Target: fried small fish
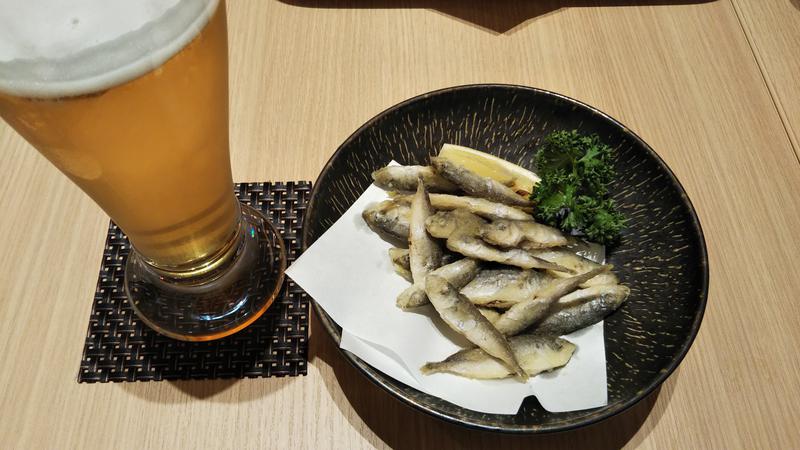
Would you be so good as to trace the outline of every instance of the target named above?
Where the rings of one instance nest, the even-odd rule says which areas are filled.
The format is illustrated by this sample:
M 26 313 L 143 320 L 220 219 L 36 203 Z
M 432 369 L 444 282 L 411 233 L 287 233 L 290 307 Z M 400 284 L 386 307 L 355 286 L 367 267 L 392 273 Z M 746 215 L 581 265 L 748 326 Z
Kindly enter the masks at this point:
M 580 274 L 601 266 L 602 265 L 595 262 L 577 255 L 567 250 L 557 249 L 529 249 L 530 253 L 539 258 L 571 269 L 575 273 Z M 616 284 L 620 281 L 615 274 L 611 272 L 607 272 L 590 279 L 581 285 L 581 287 L 588 287 L 593 285 L 608 284 Z M 562 272 L 552 271 L 548 271 L 549 274 L 558 277 L 570 276 Z
M 410 271 L 409 249 L 405 248 L 389 248 L 389 254 L 396 272 L 400 275 L 405 278 L 404 272 L 408 272 L 408 280 L 413 283 Z M 447 251 L 442 255 L 442 264 L 443 266 L 464 258 L 463 255 Z
M 418 179 L 422 178 L 428 190 L 432 192 L 454 193 L 460 191 L 457 186 L 439 175 L 430 166 L 388 166 L 375 171 L 371 174 L 376 186 L 388 191 L 411 192 L 416 192 Z
M 448 239 L 452 236 L 459 235 L 467 235 L 472 236 L 477 235 L 480 229 L 486 222 L 476 215 L 464 209 L 456 209 L 451 211 L 438 211 L 427 219 L 425 224 L 428 232 L 434 237 L 444 239 Z
M 578 286 L 594 276 L 611 269 L 611 265 L 595 268 L 586 273 L 567 278 L 557 278 L 552 281 L 538 293 L 535 297 L 516 304 L 506 311 L 495 324 L 498 331 L 508 336 L 516 335 L 541 319 L 558 299 L 578 288 Z
M 592 325 L 600 321 L 617 309 L 627 300 L 631 290 L 626 286 L 615 284 L 613 285 L 596 285 L 576 291 L 564 296 L 556 303 L 551 311 L 537 324 L 532 328 L 535 334 L 556 336 L 568 334 Z
M 585 240 L 569 236 L 567 239 L 569 243 L 559 250 L 565 250 L 584 258 L 594 262 L 601 263 L 605 261 L 606 257 L 606 247 L 600 244 L 586 241 Z
M 504 219 L 500 219 L 487 224 L 483 225 L 480 231 L 480 236 L 488 243 L 504 247 L 516 247 L 525 241 L 527 248 L 546 248 L 566 245 L 568 242 L 567 238 L 557 229 L 532 221 L 517 221 Z
M 391 200 L 386 200 L 379 203 L 369 205 L 362 213 L 362 218 L 372 230 L 384 239 L 399 247 L 408 247 L 410 220 L 410 205 Z
M 439 267 L 442 261 L 442 251 L 438 244 L 427 232 L 425 228 L 425 222 L 428 217 L 433 214 L 433 209 L 430 204 L 427 191 L 421 179 L 420 179 L 417 190 L 412 201 L 409 231 L 409 255 L 410 271 L 412 275 L 413 284 L 399 295 L 397 299 L 397 305 L 425 304 L 425 279 L 428 274 Z
M 438 238 L 446 239 L 447 249 L 469 257 L 486 261 L 497 262 L 528 269 L 537 268 L 568 271 L 568 269 L 535 257 L 524 250 L 518 249 L 499 250 L 486 244 L 480 239 L 476 238 L 481 226 L 486 223 L 483 219 L 465 209 L 456 209 L 452 211 L 439 211 L 426 221 L 426 228 L 431 235 Z
M 501 313 L 491 308 L 478 306 L 478 310 L 490 323 L 494 324 L 500 317 Z
M 467 258 L 463 258 L 449 264 L 442 266 L 431 272 L 428 276 L 434 275 L 442 277 L 451 285 L 458 290 L 475 277 L 479 269 L 479 263 L 473 259 Z M 401 299 L 398 298 L 397 306 L 403 309 L 408 309 L 418 307 L 429 303 L 427 295 L 423 296 L 416 295 Z
M 482 349 L 488 354 L 497 358 L 507 365 L 511 371 L 521 379 L 527 379 L 527 375 L 516 360 L 507 340 L 476 307 L 465 297 L 460 295 L 457 289 L 452 286 L 443 277 L 432 275 L 426 278 L 426 292 L 430 301 L 445 323 L 457 332 L 463 335 L 471 342 Z
M 553 370 L 567 364 L 576 348 L 574 344 L 562 338 L 546 336 L 521 335 L 509 339 L 510 345 L 515 356 L 526 373 L 531 377 L 543 372 Z M 506 365 L 489 355 L 479 347 L 460 351 L 439 362 L 425 364 L 420 371 L 426 375 L 436 373 L 449 373 L 473 379 L 500 379 L 509 377 L 513 374 Z
M 442 158 L 436 157 L 432 157 L 431 162 L 437 173 L 448 180 L 457 185 L 468 194 L 474 196 L 513 206 L 532 206 L 531 201 L 518 194 L 512 189 L 493 179 L 480 176 L 462 166 Z
M 480 268 L 479 262 L 470 258 L 463 258 L 440 267 L 432 272 L 431 275 L 436 275 L 444 278 L 451 285 L 456 289 L 460 289 L 474 278 L 478 272 Z
M 524 210 L 530 210 L 530 208 L 519 208 L 495 202 L 480 198 L 465 196 L 460 196 L 445 194 L 430 194 L 431 205 L 437 210 L 450 210 L 462 208 L 467 210 L 482 217 L 490 219 L 531 220 L 534 218 Z M 410 195 L 396 195 L 392 198 L 398 202 L 409 202 Z
M 462 288 L 460 292 L 474 304 L 505 309 L 509 308 L 515 304 L 532 298 L 545 286 L 552 280 L 551 276 L 539 271 L 507 268 L 509 269 L 488 269 L 480 271 L 475 278 Z
M 460 253 L 465 256 L 486 261 L 496 262 L 526 269 L 536 268 L 557 271 L 571 272 L 571 270 L 555 263 L 552 263 L 538 257 L 525 250 L 516 248 L 503 250 L 497 249 L 488 245 L 478 238 L 466 235 L 457 234 L 447 239 L 446 244 L 448 249 Z
M 396 273 L 413 284 L 413 278 L 410 271 L 409 250 L 401 248 L 390 248 L 388 251 L 394 269 Z

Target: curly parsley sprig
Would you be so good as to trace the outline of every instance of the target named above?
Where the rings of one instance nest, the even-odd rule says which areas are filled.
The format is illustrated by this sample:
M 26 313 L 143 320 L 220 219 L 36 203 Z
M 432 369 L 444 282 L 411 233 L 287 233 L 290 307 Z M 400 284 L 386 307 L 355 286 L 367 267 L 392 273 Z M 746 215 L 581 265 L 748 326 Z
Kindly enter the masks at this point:
M 615 209 L 615 203 L 608 195 L 608 186 L 615 176 L 613 165 L 614 154 L 613 149 L 602 143 L 597 135 L 583 135 L 572 129 L 572 131 L 556 131 L 547 136 L 536 154 L 535 162 L 541 181 L 530 196 L 535 205 L 535 216 L 540 221 L 574 235 L 583 236 L 592 241 L 607 245 L 616 242 L 625 223 L 625 217 Z

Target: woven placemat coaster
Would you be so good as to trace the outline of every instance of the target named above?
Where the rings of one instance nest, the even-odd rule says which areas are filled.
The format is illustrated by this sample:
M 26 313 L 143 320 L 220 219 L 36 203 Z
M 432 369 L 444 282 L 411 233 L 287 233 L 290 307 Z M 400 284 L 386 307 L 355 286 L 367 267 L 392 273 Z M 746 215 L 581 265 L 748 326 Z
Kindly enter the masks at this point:
M 109 228 L 77 382 L 141 381 L 288 376 L 306 375 L 307 371 L 307 356 L 309 301 L 308 295 L 287 278 L 279 295 L 263 316 L 244 330 L 222 339 L 206 342 L 182 342 L 162 336 L 146 326 L 136 317 L 123 289 L 124 268 L 130 245 L 121 230 L 112 222 Z M 300 254 L 302 219 L 311 189 L 311 182 L 240 183 L 235 186 L 236 193 L 241 201 L 260 210 L 282 234 L 287 251 L 287 260 L 290 264 Z

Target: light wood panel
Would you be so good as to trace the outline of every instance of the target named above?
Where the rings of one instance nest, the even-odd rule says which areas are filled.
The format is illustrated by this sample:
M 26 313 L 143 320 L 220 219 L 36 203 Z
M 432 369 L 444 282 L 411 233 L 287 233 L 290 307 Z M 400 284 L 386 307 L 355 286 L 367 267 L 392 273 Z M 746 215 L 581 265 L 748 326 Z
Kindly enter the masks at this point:
M 558 91 L 599 107 L 635 130 L 659 152 L 683 183 L 699 213 L 709 247 L 711 278 L 709 305 L 698 340 L 679 369 L 655 396 L 619 417 L 581 431 L 540 438 L 487 435 L 447 425 L 408 409 L 365 380 L 341 358 L 320 327 L 313 325 L 308 377 L 221 382 L 141 383 L 79 385 L 75 381 L 107 220 L 95 205 L 4 125 L 0 127 L 0 353 L 0 446 L 7 448 L 367 448 L 530 447 L 755 448 L 800 448 L 792 401 L 800 397 L 800 367 L 791 350 L 800 346 L 796 300 L 800 279 L 790 271 L 800 246 L 793 233 L 800 228 L 800 167 L 731 2 L 611 2 L 537 2 L 532 6 L 508 2 L 450 1 L 372 2 L 293 2 L 234 0 L 228 4 L 231 54 L 231 121 L 234 177 L 239 180 L 313 179 L 339 143 L 367 119 L 388 106 L 416 94 L 451 85 L 480 82 L 520 83 Z M 37 273 L 36 269 L 58 261 L 60 266 Z
M 796 153 L 800 159 L 800 0 L 731 0 L 737 11 L 739 17 L 762 73 L 775 101 L 775 106 L 781 116 Z

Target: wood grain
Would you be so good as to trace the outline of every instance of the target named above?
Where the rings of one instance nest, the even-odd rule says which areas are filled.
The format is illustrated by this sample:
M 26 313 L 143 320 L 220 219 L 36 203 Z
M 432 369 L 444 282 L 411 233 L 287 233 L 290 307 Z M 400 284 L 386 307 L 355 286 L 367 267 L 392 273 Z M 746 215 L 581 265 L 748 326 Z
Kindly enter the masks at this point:
M 800 98 L 800 0 L 731 0 L 734 6 L 763 75 L 765 81 L 773 97 L 774 101 L 796 153 L 800 159 Z
M 731 2 L 613 2 L 544 1 L 528 7 L 509 2 L 406 1 L 365 8 L 365 2 L 293 2 L 237 0 L 228 4 L 231 54 L 231 134 L 234 178 L 241 180 L 313 179 L 339 143 L 373 114 L 407 97 L 440 87 L 475 82 L 519 83 L 554 90 L 590 103 L 624 122 L 653 146 L 676 173 L 698 210 L 709 247 L 711 282 L 708 310 L 697 341 L 678 371 L 663 386 L 659 393 L 621 416 L 582 431 L 538 438 L 497 436 L 463 430 L 412 411 L 367 382 L 344 361 L 319 327 L 313 325 L 308 377 L 221 382 L 139 383 L 80 385 L 75 382 L 107 221 L 100 210 L 10 129 L 0 125 L 0 206 L 0 361 L 0 446 L 7 448 L 386 448 L 574 447 L 711 448 L 798 448 L 800 437 L 793 422 L 794 399 L 800 398 L 800 365 L 790 350 L 800 346 L 800 310 L 795 306 L 800 279 L 790 271 L 800 247 L 794 233 L 800 226 L 800 165 Z

